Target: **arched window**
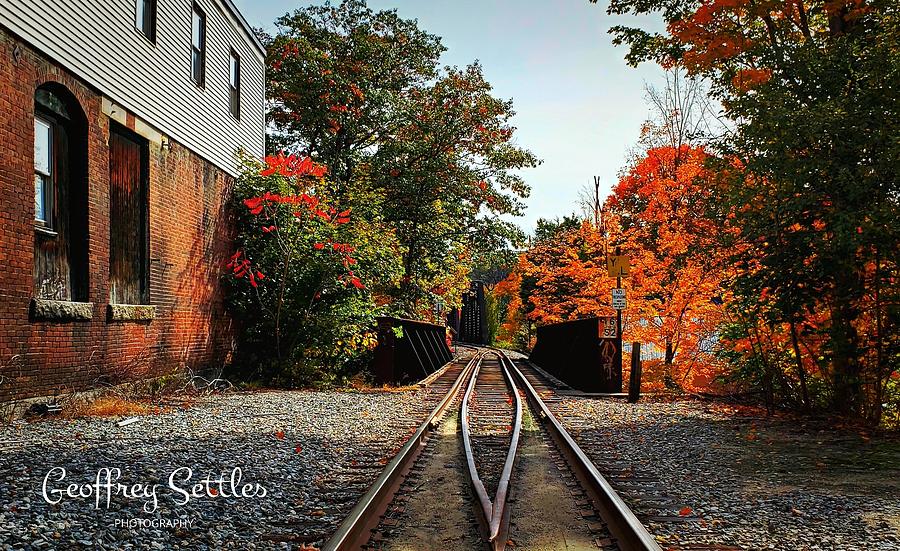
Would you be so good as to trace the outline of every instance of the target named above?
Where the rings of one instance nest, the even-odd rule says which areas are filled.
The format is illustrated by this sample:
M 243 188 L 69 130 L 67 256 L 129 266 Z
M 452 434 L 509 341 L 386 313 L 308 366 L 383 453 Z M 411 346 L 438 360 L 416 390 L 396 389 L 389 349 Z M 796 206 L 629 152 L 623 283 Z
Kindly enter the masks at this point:
M 53 300 L 88 301 L 87 121 L 82 109 L 73 95 L 64 87 L 55 83 L 48 83 L 38 88 L 35 94 L 34 141 L 34 195 L 35 199 L 34 282 L 34 293 L 37 298 Z

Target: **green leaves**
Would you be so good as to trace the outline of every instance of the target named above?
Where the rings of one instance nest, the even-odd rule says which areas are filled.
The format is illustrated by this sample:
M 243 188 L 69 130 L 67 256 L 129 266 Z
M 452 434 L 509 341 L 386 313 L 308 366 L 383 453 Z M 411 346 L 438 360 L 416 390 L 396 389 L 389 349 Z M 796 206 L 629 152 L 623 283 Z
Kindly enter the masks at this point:
M 347 0 L 335 6 L 329 4 L 301 9 L 278 20 L 279 32 L 266 40 L 268 51 L 270 150 L 302 151 L 329 167 L 329 182 L 336 200 L 366 195 L 374 206 L 363 211 L 353 210 L 356 217 L 384 223 L 401 259 L 404 274 L 396 288 L 384 290 L 392 313 L 410 317 L 435 317 L 435 304 L 456 305 L 474 259 L 494 247 L 505 248 L 522 239 L 521 232 L 500 216 L 521 214 L 529 188 L 517 171 L 539 163 L 533 154 L 513 143 L 512 102 L 491 96 L 491 87 L 477 63 L 463 68 L 439 68 L 439 58 L 444 49 L 439 38 L 418 28 L 416 21 L 400 19 L 395 11 L 372 11 L 360 0 Z

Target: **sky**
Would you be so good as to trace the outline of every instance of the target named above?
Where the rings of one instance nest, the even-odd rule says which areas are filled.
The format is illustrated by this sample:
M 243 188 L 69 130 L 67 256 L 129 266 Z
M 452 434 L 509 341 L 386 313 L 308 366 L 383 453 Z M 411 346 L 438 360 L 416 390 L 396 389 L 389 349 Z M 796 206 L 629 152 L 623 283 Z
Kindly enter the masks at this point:
M 607 16 L 603 0 L 596 5 L 580 0 L 368 0 L 371 9 L 396 9 L 401 17 L 418 20 L 420 27 L 439 36 L 447 49 L 442 58 L 443 65 L 464 66 L 479 59 L 497 97 L 514 101 L 517 144 L 534 152 L 543 162 L 539 167 L 521 172 L 532 191 L 525 215 L 516 222 L 529 232 L 538 218 L 554 218 L 577 211 L 578 192 L 585 186 L 592 186 L 594 176 L 600 176 L 603 195 L 615 184 L 629 149 L 634 146 L 648 111 L 644 93 L 645 84 L 659 85 L 664 81 L 661 68 L 647 63 L 633 69 L 624 62 L 626 47 L 615 47 L 607 30 L 615 24 L 634 24 L 636 19 Z M 296 0 L 233 0 L 251 25 L 275 32 L 274 19 L 301 6 L 324 3 Z M 639 22 L 643 27 L 656 22 L 647 20 Z

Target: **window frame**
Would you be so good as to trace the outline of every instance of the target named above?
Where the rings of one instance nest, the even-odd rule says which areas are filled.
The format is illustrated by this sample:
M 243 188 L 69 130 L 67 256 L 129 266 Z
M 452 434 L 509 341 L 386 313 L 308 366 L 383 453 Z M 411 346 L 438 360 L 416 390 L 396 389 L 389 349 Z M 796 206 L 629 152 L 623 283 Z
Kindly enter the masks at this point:
M 229 110 L 231 114 L 236 120 L 240 121 L 241 105 L 241 57 L 232 47 L 229 54 L 228 77 L 229 105 Z M 232 82 L 232 61 L 236 62 L 234 72 L 235 82 Z
M 34 174 L 35 178 L 34 182 L 36 186 L 38 177 L 42 180 L 41 198 L 43 211 L 43 218 L 37 218 L 37 204 L 35 204 L 34 223 L 36 231 L 53 232 L 54 225 L 53 204 L 55 181 L 55 157 L 57 148 L 54 142 L 57 131 L 57 123 L 52 116 L 40 110 L 35 109 L 34 122 L 44 124 L 48 129 L 47 157 L 48 161 L 48 171 L 44 172 L 38 169 L 35 158 Z M 37 129 L 35 124 L 35 147 L 37 143 Z M 35 188 L 35 198 L 38 192 Z
M 197 2 L 192 2 L 190 40 L 191 48 L 190 65 L 191 79 L 198 87 L 205 88 L 205 79 L 206 73 L 205 69 L 206 63 L 206 51 L 207 19 L 206 12 L 201 8 Z M 194 45 L 194 20 L 196 16 L 200 20 L 199 36 L 200 46 Z M 195 75 L 195 63 L 194 61 L 195 51 L 199 58 L 199 75 Z
M 157 37 L 156 29 L 157 25 L 157 0 L 136 0 L 135 5 L 135 28 L 142 36 L 155 46 Z M 150 8 L 149 25 L 149 29 L 143 29 L 143 20 L 140 18 L 142 5 L 145 9 Z

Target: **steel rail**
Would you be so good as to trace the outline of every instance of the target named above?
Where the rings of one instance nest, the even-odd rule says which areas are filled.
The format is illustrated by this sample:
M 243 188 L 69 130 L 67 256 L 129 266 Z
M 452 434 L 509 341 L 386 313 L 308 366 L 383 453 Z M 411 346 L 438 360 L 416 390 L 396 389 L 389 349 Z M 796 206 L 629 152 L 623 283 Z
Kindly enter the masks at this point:
M 380 475 L 347 516 L 323 547 L 323 551 L 344 551 L 361 549 L 368 542 L 371 530 L 377 527 L 381 516 L 387 509 L 405 477 L 415 460 L 424 448 L 428 437 L 454 399 L 463 383 L 471 373 L 480 355 L 476 355 L 465 366 L 446 394 L 395 456 L 388 463 Z
M 460 410 L 460 423 L 469 476 L 479 502 L 482 519 L 487 528 L 489 542 L 495 551 L 502 551 L 506 547 L 505 529 L 501 535 L 502 524 L 510 517 L 506 514 L 506 508 L 509 486 L 516 456 L 522 420 L 522 406 L 518 391 L 513 378 L 506 368 L 500 355 L 494 352 L 498 359 L 501 369 L 515 399 L 515 412 L 510 443 L 497 489 L 493 501 L 489 497 L 477 469 L 472 448 L 469 424 L 469 403 L 476 384 L 485 353 L 481 355 L 469 382 Z
M 628 551 L 662 551 L 655 539 L 647 530 L 609 483 L 599 472 L 591 461 L 552 413 L 540 396 L 525 376 L 503 351 L 496 351 L 509 366 L 511 371 L 521 383 L 526 392 L 527 399 L 538 412 L 543 424 L 547 428 L 570 467 L 588 493 L 611 534 L 616 540 L 621 549 Z

